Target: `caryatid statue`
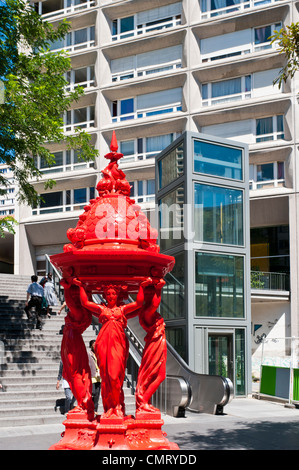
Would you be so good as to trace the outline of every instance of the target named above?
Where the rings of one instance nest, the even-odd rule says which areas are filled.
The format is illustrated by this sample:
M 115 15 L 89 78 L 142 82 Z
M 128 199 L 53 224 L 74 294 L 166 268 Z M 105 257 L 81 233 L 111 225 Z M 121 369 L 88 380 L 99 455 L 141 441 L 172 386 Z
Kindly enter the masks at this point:
M 140 323 L 146 332 L 145 345 L 136 388 L 136 417 L 138 412 L 149 415 L 158 411 L 151 404 L 151 397 L 165 377 L 166 369 L 166 344 L 164 322 L 157 310 L 161 300 L 161 291 L 165 282 L 163 278 L 174 267 L 174 257 L 160 254 L 157 242 L 157 231 L 152 228 L 147 218 L 140 208 L 130 196 L 130 186 L 124 174 L 118 167 L 118 161 L 123 155 L 117 152 L 118 147 L 114 131 L 110 147 L 111 152 L 104 156 L 111 161 L 102 172 L 103 178 L 96 184 L 99 196 L 86 205 L 75 228 L 71 228 L 67 232 L 70 243 L 64 246 L 64 253 L 51 256 L 51 261 L 62 273 L 62 282 L 69 311 L 66 317 L 62 343 L 61 354 L 65 376 L 79 405 L 72 412 L 72 420 L 77 413 L 89 420 L 94 419 L 91 395 L 91 378 L 87 355 L 81 335 L 91 323 L 92 315 L 97 316 L 102 326 L 96 341 L 95 350 L 99 363 L 102 382 L 101 390 L 104 412 L 100 419 L 100 423 L 113 418 L 123 419 L 125 412 L 124 398 L 122 389 L 128 353 L 128 341 L 125 334 L 127 319 L 138 315 Z M 103 304 L 94 303 L 93 294 L 100 294 L 104 300 Z M 125 296 L 136 295 L 136 300 L 129 303 L 123 302 Z M 129 432 L 124 439 L 128 441 Z

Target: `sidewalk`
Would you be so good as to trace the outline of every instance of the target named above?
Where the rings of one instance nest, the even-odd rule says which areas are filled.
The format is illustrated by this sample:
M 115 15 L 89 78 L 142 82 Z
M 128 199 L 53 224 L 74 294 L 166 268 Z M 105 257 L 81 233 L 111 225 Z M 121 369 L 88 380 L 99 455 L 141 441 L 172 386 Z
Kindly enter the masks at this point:
M 181 450 L 295 450 L 299 450 L 299 409 L 285 407 L 284 404 L 251 398 L 235 398 L 224 409 L 224 415 L 198 414 L 187 412 L 185 418 L 175 418 L 167 416 L 162 416 L 164 423 L 163 429 L 167 434 L 169 440 L 177 443 Z M 8 428 L 0 428 L 0 450 L 46 450 L 60 439 L 60 434 L 65 429 L 62 425 L 49 425 L 30 427 Z

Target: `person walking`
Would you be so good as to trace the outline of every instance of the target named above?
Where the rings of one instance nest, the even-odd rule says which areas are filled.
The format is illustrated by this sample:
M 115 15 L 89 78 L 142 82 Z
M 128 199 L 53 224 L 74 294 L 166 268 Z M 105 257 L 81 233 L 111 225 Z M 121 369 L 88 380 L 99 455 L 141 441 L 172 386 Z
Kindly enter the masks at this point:
M 59 391 L 61 379 L 62 381 L 62 385 L 64 389 L 65 397 L 65 401 L 64 414 L 67 414 L 73 407 L 75 402 L 75 398 L 72 393 L 69 383 L 67 382 L 63 376 L 63 364 L 61 359 L 60 363 L 59 370 L 57 378 L 56 389 Z
M 49 318 L 51 317 L 50 312 L 50 306 L 57 306 L 58 304 L 57 298 L 55 293 L 54 286 L 52 279 L 52 274 L 48 273 L 46 282 L 44 284 L 44 295 L 47 305 L 47 317 Z
M 101 387 L 101 380 L 99 367 L 97 362 L 97 358 L 95 354 L 94 349 L 95 340 L 91 340 L 89 344 L 90 348 L 90 351 L 88 351 L 89 359 L 89 365 L 91 370 L 92 382 L 92 397 L 94 404 L 95 409 L 95 413 L 97 413 L 100 393 Z
M 37 283 L 38 277 L 34 274 L 31 278 L 31 283 L 27 289 L 27 297 L 24 310 L 27 316 L 28 320 L 32 320 L 32 315 L 31 311 L 32 307 L 35 307 L 36 321 L 36 328 L 41 330 L 42 326 L 41 317 L 42 301 L 44 294 L 44 290 L 41 285 Z

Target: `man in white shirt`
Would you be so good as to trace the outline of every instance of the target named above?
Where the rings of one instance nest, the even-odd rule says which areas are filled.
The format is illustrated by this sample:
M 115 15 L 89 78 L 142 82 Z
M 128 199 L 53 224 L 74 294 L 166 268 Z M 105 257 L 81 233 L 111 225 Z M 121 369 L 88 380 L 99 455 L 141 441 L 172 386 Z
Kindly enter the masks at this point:
M 38 279 L 36 275 L 32 275 L 31 278 L 32 283 L 28 286 L 27 291 L 27 298 L 24 310 L 26 313 L 29 320 L 32 318 L 31 309 L 35 306 L 36 318 L 37 322 L 36 326 L 37 330 L 42 328 L 41 317 L 41 312 L 42 300 L 44 293 L 43 287 L 39 284 L 37 282 Z

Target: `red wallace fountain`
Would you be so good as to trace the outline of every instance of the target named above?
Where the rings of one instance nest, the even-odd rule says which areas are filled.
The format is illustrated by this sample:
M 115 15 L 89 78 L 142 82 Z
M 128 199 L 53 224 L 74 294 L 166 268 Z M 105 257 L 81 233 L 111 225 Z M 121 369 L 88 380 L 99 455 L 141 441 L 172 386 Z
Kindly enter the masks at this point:
M 151 397 L 165 379 L 167 354 L 164 321 L 158 312 L 165 275 L 173 269 L 174 258 L 159 253 L 156 230 L 152 228 L 145 215 L 130 197 L 130 186 L 124 174 L 118 167 L 118 161 L 123 155 L 117 152 L 119 147 L 113 130 L 110 152 L 104 157 L 111 161 L 102 172 L 103 177 L 97 184 L 98 197 L 85 206 L 76 227 L 67 230 L 67 236 L 71 243 L 64 246 L 64 252 L 51 257 L 52 263 L 61 271 L 66 303 L 69 309 L 65 321 L 61 349 L 64 376 L 69 383 L 78 405 L 67 414 L 67 418 L 64 422 L 65 430 L 60 441 L 49 448 L 52 450 L 146 450 L 179 449 L 177 445 L 169 441 L 162 430 L 163 422 L 160 411 L 151 405 Z M 125 414 L 123 384 L 128 353 L 128 341 L 125 334 L 127 319 L 137 316 L 145 332 L 145 346 L 138 374 L 136 390 L 136 411 L 135 416 Z M 95 351 L 98 359 L 102 381 L 101 392 L 104 411 L 102 415 L 95 415 L 92 397 L 92 384 L 87 352 L 82 335 L 91 323 L 94 314 L 102 325 L 95 344 Z M 106 301 L 99 305 L 92 301 L 94 293 L 100 294 Z M 128 302 L 128 296 L 134 294 L 136 301 Z

